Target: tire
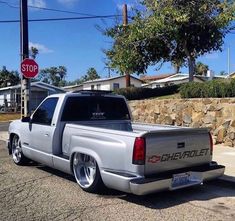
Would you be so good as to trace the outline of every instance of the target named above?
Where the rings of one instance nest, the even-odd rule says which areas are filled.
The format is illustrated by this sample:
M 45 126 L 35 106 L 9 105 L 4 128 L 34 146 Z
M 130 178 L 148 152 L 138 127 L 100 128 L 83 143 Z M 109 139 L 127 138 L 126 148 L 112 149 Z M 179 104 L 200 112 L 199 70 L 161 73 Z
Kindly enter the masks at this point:
M 75 153 L 73 159 L 72 166 L 73 164 L 73 172 L 76 180 L 78 184 L 84 191 L 92 193 L 97 193 L 103 190 L 104 186 L 100 173 L 98 165 L 95 159 L 92 157 L 88 155 L 80 153 Z
M 14 135 L 14 136 L 11 142 L 12 158 L 15 164 L 20 165 L 24 165 L 29 162 L 28 158 L 25 157 L 22 151 L 20 138 L 19 137 L 18 135 Z

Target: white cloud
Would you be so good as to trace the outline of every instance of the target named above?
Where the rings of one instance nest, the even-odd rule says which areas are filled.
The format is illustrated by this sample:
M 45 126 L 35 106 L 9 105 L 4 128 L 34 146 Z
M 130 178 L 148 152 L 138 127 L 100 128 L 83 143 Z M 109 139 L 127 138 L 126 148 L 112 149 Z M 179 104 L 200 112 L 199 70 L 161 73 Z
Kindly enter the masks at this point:
M 72 5 L 78 1 L 79 0 L 58 0 L 58 2 L 64 5 Z
M 28 5 L 30 6 L 44 8 L 46 7 L 46 4 L 45 0 L 28 0 Z
M 29 42 L 29 48 L 34 47 L 38 49 L 39 51 L 39 53 L 44 54 L 49 53 L 53 53 L 54 51 L 53 50 L 46 47 L 45 45 L 37 43 Z
M 131 9 L 132 7 L 133 9 L 134 4 L 127 4 L 127 10 L 130 11 Z M 117 8 L 120 10 L 124 9 L 123 8 L 123 4 L 117 4 Z

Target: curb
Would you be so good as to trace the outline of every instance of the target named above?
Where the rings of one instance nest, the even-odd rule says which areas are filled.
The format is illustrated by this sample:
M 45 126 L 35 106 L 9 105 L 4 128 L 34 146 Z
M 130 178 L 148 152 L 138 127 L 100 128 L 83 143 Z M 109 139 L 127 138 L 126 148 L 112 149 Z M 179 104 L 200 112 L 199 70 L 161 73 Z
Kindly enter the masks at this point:
M 218 179 L 229 182 L 235 183 L 235 177 L 227 175 L 223 175 L 223 176 L 218 178 Z

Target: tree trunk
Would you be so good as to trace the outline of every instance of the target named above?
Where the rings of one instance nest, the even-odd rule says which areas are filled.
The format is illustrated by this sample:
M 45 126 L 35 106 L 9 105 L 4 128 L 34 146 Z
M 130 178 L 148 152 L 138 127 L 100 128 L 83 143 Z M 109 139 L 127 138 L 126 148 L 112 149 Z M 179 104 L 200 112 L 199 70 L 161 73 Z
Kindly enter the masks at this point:
M 189 75 L 189 82 L 192 82 L 194 78 L 193 75 L 194 77 L 195 71 L 195 59 L 191 56 L 189 56 L 188 59 Z
M 127 72 L 125 76 L 126 78 L 126 88 L 130 87 L 131 85 L 130 78 L 130 74 L 128 73 Z
M 174 66 L 174 70 L 175 74 L 179 73 L 180 69 L 180 66 L 175 64 Z
M 187 57 L 189 72 L 189 82 L 192 82 L 194 78 L 193 77 L 195 73 L 195 58 L 191 55 L 193 54 L 189 52 L 187 45 L 187 41 L 185 41 L 183 46 L 184 48 L 185 53 Z

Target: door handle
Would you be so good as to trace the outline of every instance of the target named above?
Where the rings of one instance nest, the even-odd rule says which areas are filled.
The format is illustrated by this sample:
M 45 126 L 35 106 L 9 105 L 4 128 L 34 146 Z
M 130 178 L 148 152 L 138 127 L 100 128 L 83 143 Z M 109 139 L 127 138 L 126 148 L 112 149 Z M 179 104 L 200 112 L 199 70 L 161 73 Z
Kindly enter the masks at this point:
M 43 135 L 46 137 L 49 137 L 49 134 L 47 133 Z

